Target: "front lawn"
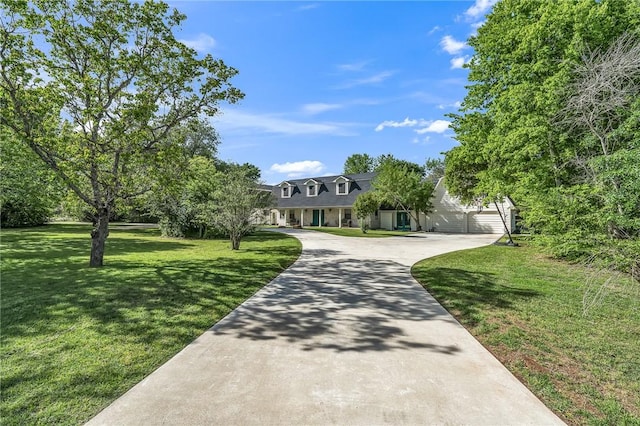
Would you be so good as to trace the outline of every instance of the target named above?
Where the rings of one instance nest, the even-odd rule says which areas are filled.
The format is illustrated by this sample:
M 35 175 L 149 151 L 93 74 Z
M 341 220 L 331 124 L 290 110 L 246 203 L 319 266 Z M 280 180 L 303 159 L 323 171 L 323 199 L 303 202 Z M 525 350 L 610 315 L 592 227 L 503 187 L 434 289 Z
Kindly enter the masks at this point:
M 302 247 L 297 240 L 280 233 L 260 232 L 243 240 L 240 251 L 231 252 L 228 240 L 186 240 L 161 238 L 155 229 L 112 229 L 108 238 L 104 268 L 87 267 L 90 246 L 89 227 L 85 225 L 51 225 L 46 227 L 17 230 L 2 230 L 1 251 L 2 258 L 1 339 L 0 358 L 2 365 L 0 416 L 3 425 L 42 424 L 82 424 L 162 364 L 285 269 L 298 257 Z
M 584 315 L 582 302 L 587 270 L 579 265 L 570 265 L 546 258 L 534 248 L 525 244 L 521 247 L 491 246 L 452 253 L 421 261 L 412 268 L 413 276 L 489 350 L 550 408 L 570 424 L 640 424 L 640 296 L 637 283 L 631 286 L 629 279 L 615 282 L 601 305 L 593 308 Z
M 380 238 L 396 236 L 405 236 L 411 233 L 410 232 L 402 231 L 374 230 L 368 230 L 367 233 L 363 233 L 360 228 L 349 228 L 327 227 L 312 227 L 310 228 L 304 228 L 304 229 L 327 233 L 338 236 L 372 238 Z

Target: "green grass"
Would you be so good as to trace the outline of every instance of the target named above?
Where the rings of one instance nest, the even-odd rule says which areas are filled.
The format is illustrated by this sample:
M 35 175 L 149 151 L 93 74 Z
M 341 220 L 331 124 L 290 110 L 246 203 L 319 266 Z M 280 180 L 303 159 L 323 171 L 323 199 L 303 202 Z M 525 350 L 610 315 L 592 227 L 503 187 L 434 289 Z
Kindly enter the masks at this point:
M 588 270 L 578 265 L 571 265 L 545 258 L 533 246 L 514 247 L 497 245 L 452 253 L 421 261 L 412 270 L 415 278 L 509 369 L 550 408 L 570 424 L 640 424 L 640 297 L 634 284 L 627 278 L 614 283 L 603 303 L 583 314 L 582 300 Z
M 405 236 L 411 233 L 410 232 L 404 231 L 372 230 L 368 230 L 367 233 L 363 233 L 359 228 L 349 228 L 327 227 L 308 227 L 304 229 L 327 233 L 334 235 L 348 237 L 376 238 L 380 238 L 396 236 Z
M 240 250 L 232 253 L 226 240 L 182 240 L 161 238 L 155 229 L 111 230 L 107 243 L 104 268 L 87 268 L 90 244 L 89 229 L 86 225 L 51 225 L 46 227 L 17 230 L 2 230 L 1 240 L 2 268 L 1 328 L 2 396 L 0 415 L 3 425 L 22 424 L 79 424 L 86 421 L 163 363 L 276 276 L 299 256 L 301 247 L 298 241 L 283 234 L 260 232 L 243 240 Z

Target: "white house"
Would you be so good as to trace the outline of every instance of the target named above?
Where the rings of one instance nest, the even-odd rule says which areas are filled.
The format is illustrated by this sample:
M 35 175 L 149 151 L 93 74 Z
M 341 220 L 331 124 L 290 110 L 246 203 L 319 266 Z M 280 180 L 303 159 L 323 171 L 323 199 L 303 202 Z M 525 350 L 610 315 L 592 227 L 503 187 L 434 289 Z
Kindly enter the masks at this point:
M 366 174 L 334 176 L 289 180 L 272 187 L 272 191 L 277 201 L 277 207 L 271 211 L 270 224 L 282 226 L 308 226 L 357 227 L 359 222 L 351 210 L 357 196 L 371 189 L 371 182 L 375 177 L 375 172 Z M 450 195 L 444 185 L 444 179 L 440 179 L 435 187 L 432 212 L 428 214 L 420 213 L 419 218 L 422 229 L 428 231 L 451 233 L 504 233 L 504 226 L 499 212 L 493 204 L 486 206 L 465 205 L 456 197 Z M 399 230 L 418 230 L 415 221 L 407 212 L 381 208 L 368 220 L 372 229 Z M 516 209 L 510 198 L 505 198 L 498 206 L 505 218 L 506 224 L 510 232 L 515 228 Z

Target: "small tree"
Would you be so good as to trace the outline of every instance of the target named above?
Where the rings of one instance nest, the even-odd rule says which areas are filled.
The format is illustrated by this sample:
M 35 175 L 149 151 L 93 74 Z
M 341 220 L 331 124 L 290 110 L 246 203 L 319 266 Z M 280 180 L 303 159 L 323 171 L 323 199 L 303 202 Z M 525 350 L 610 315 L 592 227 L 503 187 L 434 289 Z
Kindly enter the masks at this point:
M 212 221 L 214 225 L 229 236 L 232 250 L 238 250 L 243 237 L 255 230 L 256 226 L 252 220 L 257 210 L 269 208 L 273 206 L 275 202 L 273 195 L 270 191 L 260 189 L 256 181 L 247 176 L 248 171 L 240 166 L 218 175 L 218 187 L 215 198 L 217 206 L 212 216 Z
M 358 219 L 360 227 L 363 233 L 366 233 L 370 225 L 367 222 L 372 214 L 374 214 L 379 209 L 380 205 L 379 199 L 374 191 L 370 191 L 362 194 L 357 197 L 354 203 L 353 208 L 355 214 Z
M 432 207 L 430 200 L 433 194 L 434 186 L 432 182 L 423 178 L 422 174 L 419 173 L 420 167 L 409 167 L 403 162 L 385 161 L 382 166 L 377 177 L 373 180 L 373 186 L 378 197 L 382 201 L 402 210 L 411 216 L 415 221 L 417 230 L 421 230 L 421 226 L 419 220 L 419 212 L 428 213 Z

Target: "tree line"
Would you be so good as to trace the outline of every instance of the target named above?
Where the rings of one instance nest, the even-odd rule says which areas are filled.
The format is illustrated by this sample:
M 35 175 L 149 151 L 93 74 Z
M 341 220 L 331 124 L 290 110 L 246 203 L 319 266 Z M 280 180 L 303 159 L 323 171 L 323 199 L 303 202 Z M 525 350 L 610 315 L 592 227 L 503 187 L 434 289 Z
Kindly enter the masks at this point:
M 640 278 L 640 2 L 624 0 L 583 0 L 548 2 L 533 0 L 500 0 L 493 8 L 486 21 L 467 42 L 475 51 L 469 62 L 468 92 L 459 112 L 450 116 L 459 145 L 446 153 L 446 185 L 450 191 L 466 200 L 481 199 L 487 202 L 507 194 L 515 200 L 521 216 L 533 235 L 555 255 L 573 260 L 586 259 L 599 262 L 601 266 L 622 269 Z

